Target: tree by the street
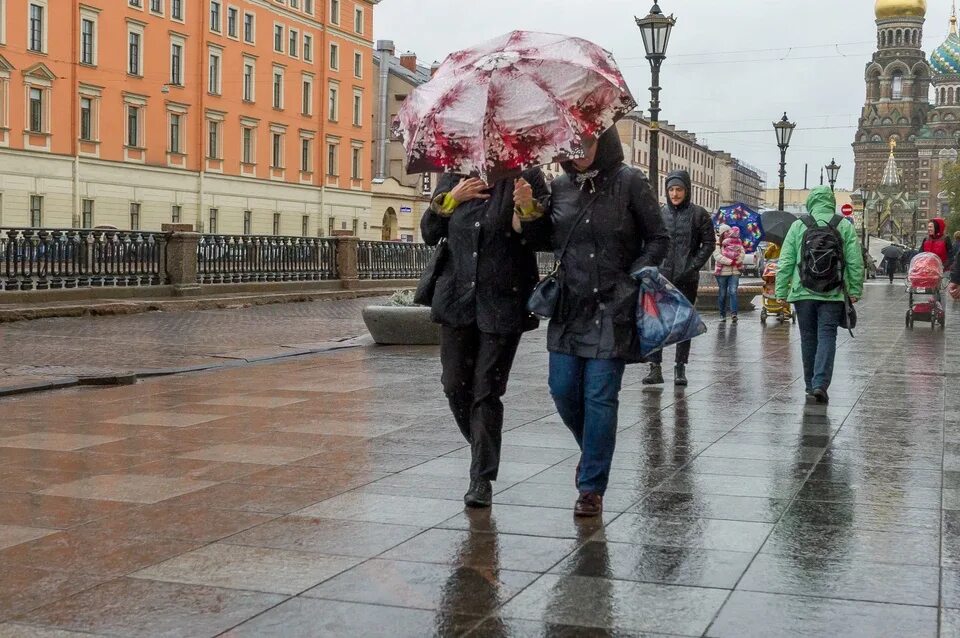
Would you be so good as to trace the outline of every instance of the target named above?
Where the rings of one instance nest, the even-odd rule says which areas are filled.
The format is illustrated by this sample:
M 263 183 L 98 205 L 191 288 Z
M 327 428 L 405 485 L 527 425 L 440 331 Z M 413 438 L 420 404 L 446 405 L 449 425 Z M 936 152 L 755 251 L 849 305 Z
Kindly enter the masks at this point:
M 942 187 L 943 191 L 947 193 L 950 207 L 950 213 L 947 219 L 948 227 L 948 232 L 952 233 L 960 230 L 960 163 L 950 163 L 944 169 Z

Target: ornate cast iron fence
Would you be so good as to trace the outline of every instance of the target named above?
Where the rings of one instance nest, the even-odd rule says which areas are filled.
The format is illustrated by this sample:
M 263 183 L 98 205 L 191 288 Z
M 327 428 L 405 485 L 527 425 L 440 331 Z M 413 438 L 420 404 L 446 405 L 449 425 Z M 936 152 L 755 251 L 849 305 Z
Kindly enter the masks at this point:
M 337 278 L 336 251 L 336 238 L 240 235 L 204 235 L 200 238 L 197 254 L 197 279 L 200 284 L 223 283 L 297 281 L 317 281 Z
M 429 260 L 434 251 L 434 247 L 421 244 L 398 242 L 368 241 L 362 240 L 358 242 L 358 273 L 360 279 L 418 279 L 426 267 Z
M 165 261 L 167 237 L 165 233 L 93 229 L 58 229 L 13 228 L 0 230 L 0 290 L 23 291 L 99 287 L 164 285 L 167 281 Z

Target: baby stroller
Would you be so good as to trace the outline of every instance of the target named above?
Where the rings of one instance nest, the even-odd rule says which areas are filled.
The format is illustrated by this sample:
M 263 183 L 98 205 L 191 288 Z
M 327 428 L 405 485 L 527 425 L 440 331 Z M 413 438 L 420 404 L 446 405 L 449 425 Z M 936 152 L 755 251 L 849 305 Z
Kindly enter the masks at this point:
M 768 259 L 762 272 L 763 288 L 763 302 L 760 315 L 761 323 L 765 324 L 768 318 L 772 316 L 776 318 L 778 322 L 783 323 L 789 321 L 796 323 L 796 318 L 789 303 L 780 303 L 776 297 L 776 280 L 778 269 L 778 259 Z
M 942 292 L 944 268 L 943 264 L 937 255 L 925 252 L 917 255 L 911 260 L 907 278 L 907 284 L 909 296 L 909 308 L 906 314 L 906 326 L 912 330 L 915 321 L 925 322 L 929 320 L 932 328 L 936 328 L 938 322 L 943 328 L 945 324 L 945 311 L 943 305 Z M 926 296 L 930 295 L 927 301 L 921 301 L 915 300 L 915 296 Z

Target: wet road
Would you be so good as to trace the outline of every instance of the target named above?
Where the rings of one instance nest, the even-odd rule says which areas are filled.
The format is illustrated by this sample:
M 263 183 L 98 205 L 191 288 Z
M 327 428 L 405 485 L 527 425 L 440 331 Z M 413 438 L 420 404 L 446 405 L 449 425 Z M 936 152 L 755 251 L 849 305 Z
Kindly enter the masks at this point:
M 855 341 L 842 336 L 831 407 L 804 411 L 797 328 L 760 325 L 756 314 L 696 340 L 687 391 L 643 389 L 641 367 L 628 368 L 621 408 L 621 432 L 603 521 L 573 519 L 575 443 L 560 423 L 545 388 L 544 332 L 526 337 L 510 383 L 502 471 L 492 512 L 463 512 L 468 452 L 448 414 L 434 348 L 357 348 L 288 361 L 146 381 L 132 387 L 70 390 L 0 399 L 0 636 L 492 636 L 960 636 L 960 316 L 952 305 L 946 332 L 905 328 L 903 288 L 870 285 Z

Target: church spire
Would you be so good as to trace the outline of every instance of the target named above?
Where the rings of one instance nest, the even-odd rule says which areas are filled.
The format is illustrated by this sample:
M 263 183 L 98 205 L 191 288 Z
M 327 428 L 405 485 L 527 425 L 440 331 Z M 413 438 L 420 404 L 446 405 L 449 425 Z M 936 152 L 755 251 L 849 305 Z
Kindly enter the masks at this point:
M 884 172 L 882 183 L 883 186 L 900 186 L 900 177 L 894 153 L 897 145 L 896 139 L 890 139 L 890 154 Z
M 950 21 L 950 35 L 958 35 L 958 26 L 957 28 L 958 21 L 956 7 L 956 0 L 953 0 L 952 7 L 952 11 Z

